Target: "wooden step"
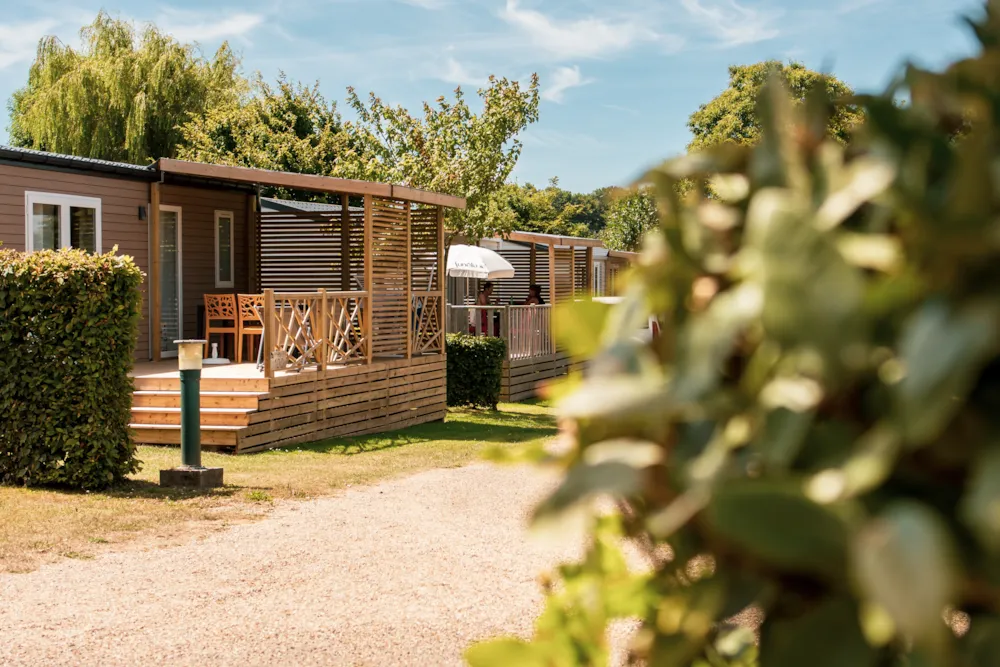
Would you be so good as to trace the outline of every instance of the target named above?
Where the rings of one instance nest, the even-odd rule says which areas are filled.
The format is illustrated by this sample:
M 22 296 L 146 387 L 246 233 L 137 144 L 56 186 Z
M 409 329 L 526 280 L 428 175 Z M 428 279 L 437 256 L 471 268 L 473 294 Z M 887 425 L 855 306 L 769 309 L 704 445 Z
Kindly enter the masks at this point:
M 251 408 L 201 408 L 200 413 L 200 422 L 203 427 L 220 425 L 231 426 L 247 426 L 249 422 L 249 415 L 255 411 Z M 145 424 L 179 425 L 181 417 L 181 407 L 147 407 L 139 406 L 131 408 L 132 423 Z
M 134 431 L 136 444 L 180 445 L 180 426 L 171 424 L 155 424 L 133 423 L 129 425 Z M 201 428 L 201 446 L 216 447 L 236 447 L 238 433 L 245 427 L 239 426 L 216 425 Z
M 223 391 L 202 391 L 200 395 L 200 408 L 216 408 L 235 409 L 239 408 L 256 410 L 260 399 L 266 397 L 267 393 Z M 133 392 L 133 407 L 149 407 L 180 408 L 180 394 L 179 390 L 142 390 Z
M 208 391 L 231 392 L 267 392 L 269 388 L 269 381 L 265 378 L 211 378 L 201 377 L 200 388 L 202 392 Z M 133 377 L 135 390 L 146 391 L 157 391 L 161 390 L 180 391 L 180 381 L 178 377 Z

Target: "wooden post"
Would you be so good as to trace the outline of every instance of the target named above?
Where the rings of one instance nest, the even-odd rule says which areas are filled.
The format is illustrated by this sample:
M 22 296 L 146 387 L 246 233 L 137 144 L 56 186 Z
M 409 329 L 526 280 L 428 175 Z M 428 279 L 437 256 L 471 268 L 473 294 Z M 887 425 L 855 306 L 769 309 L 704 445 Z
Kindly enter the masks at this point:
M 246 226 L 247 248 L 247 269 L 248 267 L 247 290 L 251 293 L 256 293 L 258 286 L 259 257 L 258 257 L 256 240 L 257 234 L 257 197 L 256 193 L 247 195 L 246 208 Z
M 537 246 L 533 241 L 530 246 L 529 261 L 529 285 L 536 284 L 537 249 Z
M 444 228 L 444 209 L 440 206 L 436 206 L 437 218 L 437 236 L 438 240 L 437 249 L 437 283 L 436 288 L 442 295 L 439 300 L 439 307 L 440 339 L 439 346 L 442 354 L 444 354 L 446 348 L 445 337 L 446 333 L 445 316 L 445 305 L 447 293 L 446 276 L 446 254 Z
M 557 299 L 556 290 L 556 257 L 554 245 L 550 244 L 548 246 L 549 274 L 549 287 L 550 303 L 555 304 Z
M 271 354 L 274 348 L 275 330 L 274 316 L 275 302 L 273 289 L 264 289 L 264 310 L 262 318 L 263 326 L 263 351 L 264 373 L 266 378 L 273 378 L 273 371 L 271 359 Z
M 406 230 L 406 239 L 405 248 L 406 252 L 405 287 L 406 343 L 406 359 L 412 358 L 413 348 L 413 319 L 415 311 L 412 293 L 412 251 L 411 218 L 412 204 L 409 202 L 404 202 L 406 214 L 405 218 Z
M 585 298 L 590 299 L 594 295 L 593 278 L 593 247 L 589 246 L 585 248 L 585 258 L 584 281 Z
M 319 331 L 320 336 L 319 347 L 319 357 L 317 367 L 317 371 L 324 371 L 329 357 L 329 318 L 327 292 L 325 288 L 319 288 L 320 298 L 319 297 L 320 304 Z
M 348 291 L 352 290 L 351 283 L 350 258 L 350 223 L 349 196 L 346 194 L 341 194 L 341 201 L 342 212 L 341 219 L 341 290 Z
M 570 245 L 569 250 L 569 257 L 570 259 L 569 264 L 571 299 L 575 299 L 577 293 L 576 278 L 576 273 L 575 266 L 576 262 L 575 247 Z
M 368 310 L 365 322 L 365 335 L 367 342 L 367 363 L 371 365 L 373 358 L 373 319 L 375 304 L 373 284 L 372 280 L 373 270 L 373 224 L 372 195 L 364 194 L 364 288 L 368 295 Z
M 151 360 L 156 361 L 161 361 L 161 290 L 160 286 L 161 276 L 161 267 L 160 254 L 161 250 L 160 227 L 160 204 L 161 198 L 160 183 L 155 182 L 150 184 L 150 202 L 149 221 L 151 233 L 150 238 L 150 272 L 148 285 L 151 308 L 151 325 L 150 346 Z

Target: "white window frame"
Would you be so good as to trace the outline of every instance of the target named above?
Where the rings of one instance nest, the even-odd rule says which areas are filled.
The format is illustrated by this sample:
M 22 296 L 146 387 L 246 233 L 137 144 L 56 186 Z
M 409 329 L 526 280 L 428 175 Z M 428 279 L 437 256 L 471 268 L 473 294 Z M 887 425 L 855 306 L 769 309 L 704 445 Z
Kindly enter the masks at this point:
M 60 206 L 60 235 L 61 243 L 60 248 L 70 248 L 70 207 L 90 208 L 95 210 L 95 249 L 96 255 L 102 253 L 102 205 L 101 198 L 34 191 L 25 191 L 25 248 L 27 252 L 34 252 L 33 243 L 33 209 L 35 204 Z
M 235 285 L 235 216 L 233 211 L 223 210 L 216 210 L 214 216 L 215 261 L 215 288 L 233 288 Z M 220 218 L 228 216 L 230 221 L 229 234 L 230 250 L 229 267 L 230 281 L 222 281 L 219 279 L 220 273 L 220 249 L 219 224 Z

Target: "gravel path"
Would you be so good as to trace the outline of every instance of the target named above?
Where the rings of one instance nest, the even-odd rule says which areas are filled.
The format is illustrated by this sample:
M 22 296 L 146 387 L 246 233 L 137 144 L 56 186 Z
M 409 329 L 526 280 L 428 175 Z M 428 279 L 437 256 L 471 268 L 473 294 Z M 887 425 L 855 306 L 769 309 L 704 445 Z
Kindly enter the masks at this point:
M 436 470 L 366 488 L 351 489 L 333 498 L 283 505 L 262 522 L 238 526 L 184 546 L 104 555 L 92 561 L 67 560 L 28 574 L 0 574 L 0 665 L 287 665 L 461 665 L 461 652 L 473 641 L 501 634 L 528 634 L 542 602 L 535 579 L 540 571 L 571 555 L 573 550 L 529 541 L 524 532 L 526 513 L 553 484 L 555 479 L 528 467 L 508 468 L 480 464 L 462 468 Z

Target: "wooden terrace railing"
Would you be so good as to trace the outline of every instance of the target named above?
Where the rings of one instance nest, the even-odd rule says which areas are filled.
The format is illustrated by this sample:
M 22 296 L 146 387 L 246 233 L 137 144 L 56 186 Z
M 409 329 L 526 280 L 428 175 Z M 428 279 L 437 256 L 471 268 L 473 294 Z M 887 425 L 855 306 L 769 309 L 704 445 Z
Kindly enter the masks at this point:
M 322 370 L 331 365 L 371 361 L 371 320 L 369 314 L 370 293 L 363 291 L 329 291 L 322 289 L 317 292 L 291 293 L 264 290 L 262 367 L 266 377 L 273 378 L 275 371 L 284 369 L 301 370 L 310 367 Z M 281 368 L 277 368 L 280 358 L 287 362 Z
M 554 354 L 557 350 L 552 332 L 551 305 L 538 305 L 481 306 L 477 305 L 448 306 L 448 329 L 452 332 L 465 332 L 475 335 L 485 335 L 501 337 L 507 342 L 508 359 L 523 359 Z
M 444 342 L 445 328 L 441 319 L 442 310 L 441 305 L 444 299 L 444 291 L 419 291 L 415 290 L 411 292 L 412 302 L 412 322 L 411 326 L 412 336 L 410 347 L 411 354 L 420 354 L 430 352 L 444 352 Z

